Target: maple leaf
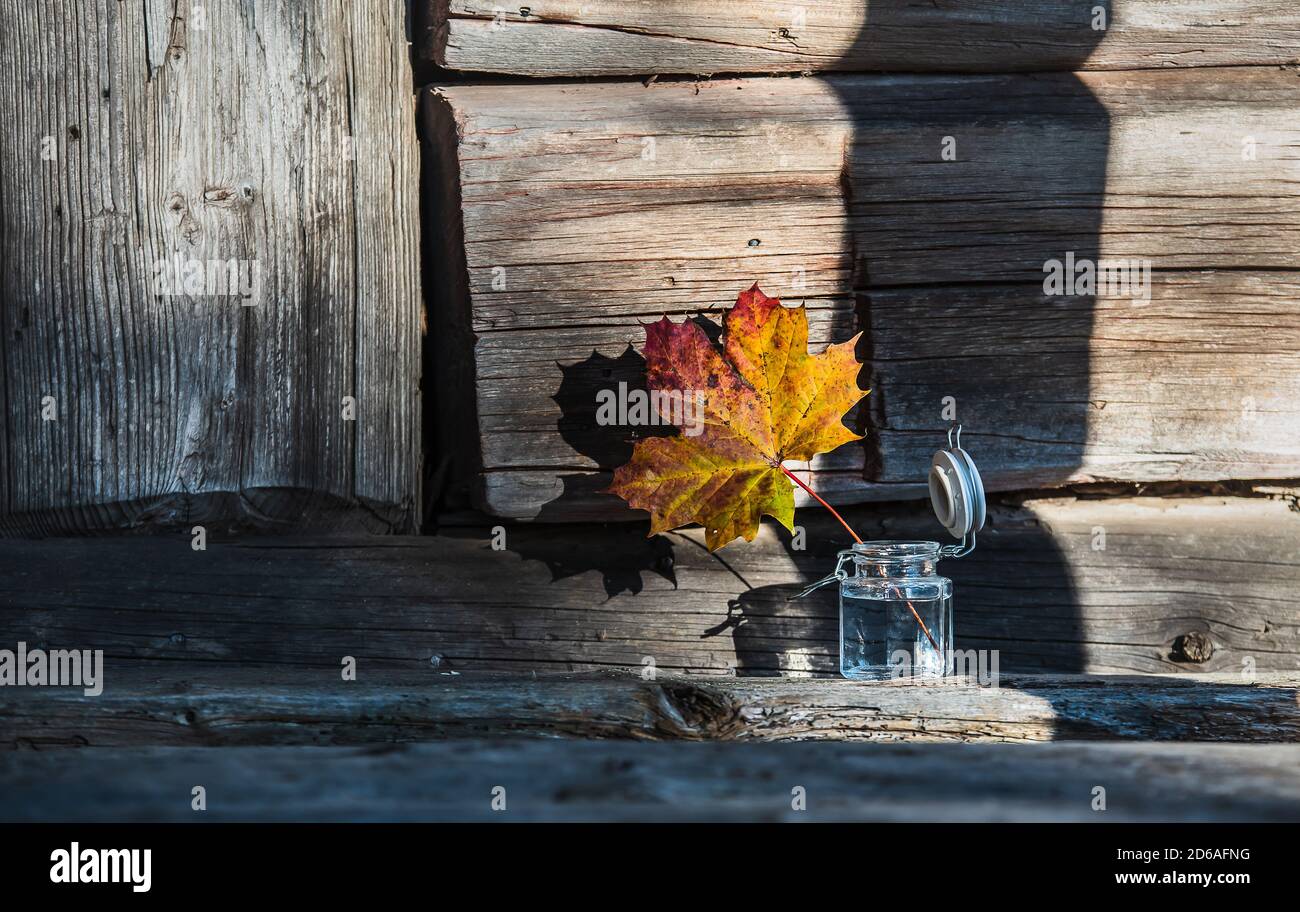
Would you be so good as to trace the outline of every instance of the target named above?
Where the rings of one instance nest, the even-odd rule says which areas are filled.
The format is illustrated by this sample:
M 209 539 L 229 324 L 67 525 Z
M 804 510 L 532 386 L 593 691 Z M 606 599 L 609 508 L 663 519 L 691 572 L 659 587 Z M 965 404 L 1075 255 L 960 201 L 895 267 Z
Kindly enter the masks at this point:
M 655 402 L 662 421 L 678 425 L 679 435 L 644 439 L 636 444 L 630 461 L 617 469 L 608 491 L 651 514 L 651 535 L 695 522 L 704 526 L 707 546 L 711 552 L 740 536 L 751 542 L 765 513 L 793 532 L 794 488 L 781 465 L 786 460 L 803 461 L 862 437 L 846 428 L 841 419 L 865 394 L 855 382 L 860 368 L 853 351 L 860 334 L 815 356 L 807 352 L 808 325 L 805 307 L 786 308 L 753 285 L 725 315 L 721 352 L 695 322 L 674 323 L 665 317 L 647 327 L 644 353 L 649 390 L 667 393 Z M 702 416 L 688 416 L 676 403 L 702 392 Z

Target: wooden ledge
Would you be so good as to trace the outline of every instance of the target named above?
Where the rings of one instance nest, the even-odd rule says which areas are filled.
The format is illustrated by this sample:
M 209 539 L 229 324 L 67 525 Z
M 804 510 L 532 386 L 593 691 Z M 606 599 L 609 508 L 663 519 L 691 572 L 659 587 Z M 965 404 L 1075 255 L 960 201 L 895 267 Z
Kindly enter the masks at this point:
M 635 674 L 533 675 L 457 674 L 430 668 L 427 674 L 361 671 L 359 682 L 342 682 L 338 672 L 320 669 L 193 669 L 107 673 L 103 694 L 89 698 L 74 688 L 0 688 L 1 746 L 16 750 L 67 747 L 294 745 L 332 745 L 519 736 L 678 741 L 1038 742 L 1079 739 L 1096 740 L 1300 742 L 1300 674 L 1260 674 L 1252 684 L 1231 673 L 1178 676 L 1004 675 L 996 689 L 967 682 L 953 684 L 667 676 L 648 681 Z
M 0 754 L 0 821 L 190 821 L 267 820 L 324 821 L 912 821 L 1300 821 L 1300 745 L 1045 744 L 1041 745 L 645 743 L 518 739 L 508 742 L 465 741 L 374 747 L 119 748 Z M 206 789 L 207 811 L 193 812 L 190 794 L 197 783 Z M 494 811 L 490 805 L 496 788 L 505 788 L 506 810 Z M 807 810 L 792 809 L 794 788 L 802 787 Z M 1105 790 L 1105 811 L 1095 809 L 1099 787 Z

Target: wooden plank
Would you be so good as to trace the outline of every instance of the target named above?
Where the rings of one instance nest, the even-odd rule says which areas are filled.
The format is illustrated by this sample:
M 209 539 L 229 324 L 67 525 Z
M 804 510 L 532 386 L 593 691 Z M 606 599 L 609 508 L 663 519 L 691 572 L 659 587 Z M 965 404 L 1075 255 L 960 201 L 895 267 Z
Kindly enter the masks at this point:
M 826 0 L 804 6 L 777 0 L 692 0 L 670 3 L 629 0 L 536 0 L 525 7 L 506 8 L 489 0 L 422 0 L 433 23 L 424 53 L 447 68 L 539 76 L 678 73 L 803 72 L 823 70 L 986 71 L 1110 69 L 1292 63 L 1300 56 L 1300 13 L 1284 0 L 1198 0 L 1171 4 L 1154 0 L 1109 0 L 1099 3 L 1028 0 L 1009 5 L 990 2 L 911 3 L 906 0 Z
M 477 403 L 460 415 L 454 439 L 472 441 L 459 474 L 479 507 L 504 518 L 627 518 L 588 473 L 626 460 L 627 435 L 594 426 L 596 388 L 638 378 L 641 324 L 659 316 L 718 315 L 751 280 L 790 302 L 807 303 L 815 345 L 868 331 L 862 356 L 873 361 L 865 420 L 870 440 L 813 462 L 814 472 L 865 472 L 869 486 L 828 478 L 848 502 L 898 496 L 898 485 L 922 482 L 946 395 L 987 451 L 980 460 L 990 490 L 1084 482 L 1288 478 L 1300 475 L 1294 436 L 1275 431 L 1296 424 L 1295 283 L 1300 226 L 1293 207 L 1296 132 L 1280 114 L 1293 106 L 1297 82 L 1290 71 L 1234 69 L 1046 76 L 759 79 L 645 86 L 625 84 L 451 87 L 426 96 L 426 120 L 440 131 L 446 176 L 458 175 L 454 213 L 464 232 L 445 252 L 467 289 L 443 317 L 475 352 L 472 366 L 456 355 L 454 370 L 473 372 Z M 1152 266 L 1150 303 L 1127 294 L 1046 295 L 1044 265 L 1071 253 L 1081 259 L 1137 259 Z M 1260 353 L 1268 368 L 1256 371 L 1244 350 L 1262 325 L 1279 339 Z M 944 136 L 957 140 L 957 161 L 940 160 Z M 1148 319 L 1160 345 L 1140 345 Z M 1256 142 L 1254 161 L 1241 160 L 1246 136 Z
M 365 673 L 350 683 L 331 673 L 242 668 L 213 671 L 198 665 L 105 676 L 103 693 L 90 699 L 74 688 L 10 687 L 0 691 L 1 748 L 46 750 L 58 747 L 325 745 L 515 736 L 609 738 L 646 740 L 1043 742 L 1065 739 L 1175 741 L 1300 742 L 1300 673 L 1259 675 L 1249 684 L 1237 673 L 1190 676 L 1001 676 L 993 688 L 965 678 L 946 683 L 759 680 L 626 675 L 451 675 L 431 667 L 424 673 Z
M 418 518 L 420 309 L 416 157 L 404 4 L 284 4 L 222 0 L 180 13 L 169 3 L 88 2 L 73 15 L 64 3 L 5 0 L 0 45 L 0 117 L 8 126 L 0 138 L 3 260 L 4 473 L 0 473 L 0 513 L 4 531 L 33 533 L 216 523 L 277 527 L 294 523 L 333 524 L 345 513 L 352 528 L 412 529 Z M 249 294 L 232 296 L 215 280 L 233 260 Z M 345 396 L 355 400 L 355 421 L 344 417 Z
M 513 469 L 483 472 L 478 479 L 478 506 L 490 516 L 551 523 L 581 523 L 642 520 L 646 514 L 630 510 L 619 498 L 604 492 L 612 479 L 612 471 L 571 470 L 551 468 Z M 839 505 L 916 499 L 929 496 L 923 483 L 886 484 L 862 481 L 862 449 L 850 445 L 813 461 L 811 472 L 804 463 L 788 462 L 789 466 L 828 502 Z M 796 507 L 816 507 L 816 502 L 799 488 L 794 493 Z M 856 462 L 859 468 L 839 469 L 837 465 L 852 465 Z
M 1018 280 L 1042 284 L 1045 260 L 1066 255 L 1150 259 L 1154 269 L 1296 268 L 1300 256 L 1287 241 L 1300 232 L 1291 205 L 1298 128 L 1285 121 L 1299 90 L 1293 69 L 1249 68 L 991 76 L 848 76 L 683 82 L 452 86 L 428 92 L 427 118 L 450 117 L 456 126 L 475 331 L 594 322 L 593 303 L 624 315 L 656 316 L 724 305 L 733 299 L 738 275 L 771 284 L 774 292 L 817 300 L 846 295 L 845 269 L 860 287 Z M 942 159 L 944 136 L 955 139 L 955 160 Z M 1243 161 L 1243 139 L 1255 139 L 1255 159 Z
M 945 439 L 944 401 L 951 396 L 967 429 L 963 443 L 976 456 L 990 490 L 1044 487 L 1071 483 L 1288 477 L 1300 474 L 1300 436 L 1283 431 L 1300 425 L 1300 285 L 1289 273 L 1169 273 L 1154 280 L 1150 302 L 1099 294 L 1087 306 L 1022 285 L 872 291 L 867 315 L 872 353 L 867 379 L 870 439 L 813 460 L 813 486 L 843 503 L 919 496 L 933 452 Z M 483 500 L 491 512 L 554 520 L 618 516 L 620 501 L 595 494 L 608 481 L 605 473 L 629 459 L 636 429 L 601 427 L 596 422 L 596 394 L 600 389 L 644 388 L 643 330 L 636 324 L 482 334 L 476 350 L 481 372 L 478 415 L 486 480 Z M 816 349 L 853 333 L 853 315 L 846 308 L 810 309 L 810 342 Z M 871 484 L 859 480 L 866 459 Z
M 932 454 L 943 438 L 945 397 L 951 396 L 967 430 L 962 443 L 976 457 L 991 490 L 1043 487 L 1075 483 L 1300 477 L 1300 284 L 1294 273 L 1168 273 L 1154 278 L 1150 302 L 1098 294 L 1087 303 L 1014 286 L 883 291 L 871 293 L 870 326 L 875 353 L 869 385 L 881 393 L 871 401 L 875 447 L 868 447 L 869 476 L 884 482 L 901 483 L 927 477 Z
M 1300 818 L 1300 745 L 1045 744 L 1041 745 L 679 744 L 522 739 L 508 742 L 458 742 L 376 747 L 277 747 L 92 749 L 84 751 L 12 752 L 0 755 L 0 819 L 7 821 L 206 821 L 263 820 L 332 821 L 946 821 L 1295 821 Z M 198 815 L 191 808 L 191 791 L 197 783 L 205 787 L 208 810 Z M 807 810 L 792 810 L 792 788 L 803 786 Z M 493 788 L 505 787 L 506 811 L 492 810 Z M 1092 809 L 1095 786 L 1106 789 L 1105 814 Z
M 847 536 L 823 511 L 800 511 L 804 550 L 768 523 L 755 541 L 707 554 L 697 529 L 646 539 L 644 525 L 556 528 L 537 525 L 504 526 L 506 550 L 492 550 L 493 528 L 448 529 L 432 538 L 302 540 L 275 538 L 210 543 L 207 552 L 192 551 L 187 537 L 12 542 L 0 551 L 0 643 L 59 648 L 102 648 L 111 672 L 142 664 L 174 669 L 178 661 L 228 668 L 246 663 L 324 669 L 337 676 L 343 656 L 355 656 L 363 670 L 385 667 L 427 669 L 433 656 L 448 671 L 640 670 L 649 659 L 660 671 L 709 674 L 834 676 L 838 666 L 838 610 L 832 589 L 790 602 L 802 586 L 827 574 Z M 1002 673 L 1049 671 L 1095 673 L 1297 671 L 1300 651 L 1300 515 L 1281 497 L 1029 501 L 1022 509 L 997 508 L 973 555 L 941 566 L 955 580 L 957 644 L 963 649 L 998 649 Z M 900 509 L 855 508 L 846 516 L 864 538 L 926 538 L 940 533 L 933 519 Z

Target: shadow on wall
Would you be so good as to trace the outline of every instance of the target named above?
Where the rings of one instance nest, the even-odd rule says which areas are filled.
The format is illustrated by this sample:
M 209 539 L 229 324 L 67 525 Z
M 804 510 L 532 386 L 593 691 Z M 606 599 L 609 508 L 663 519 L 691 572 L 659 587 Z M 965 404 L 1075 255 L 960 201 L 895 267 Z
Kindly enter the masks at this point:
M 848 216 L 856 244 L 854 282 L 871 371 L 866 466 L 867 479 L 895 482 L 926 479 L 930 454 L 944 442 L 946 400 L 966 429 L 962 443 L 1001 486 L 1064 481 L 1082 465 L 1088 420 L 1093 296 L 1073 296 L 1050 306 L 1042 294 L 1043 264 L 1053 260 L 1098 258 L 1110 134 L 1107 110 L 1072 72 L 1031 75 L 882 77 L 879 84 L 833 79 L 856 126 L 848 166 Z M 1086 666 L 1079 603 L 1064 556 L 1048 531 L 1031 523 L 1003 536 L 990 527 L 972 556 L 940 565 L 956 586 L 955 624 L 961 649 L 1001 649 L 1003 671 L 1082 671 Z M 971 24 L 960 10 L 873 2 L 854 49 L 882 67 L 904 69 L 914 24 L 925 23 L 925 46 L 943 48 L 956 67 L 976 48 L 1042 48 L 1057 70 L 1077 70 L 1106 33 L 1093 27 L 1098 7 L 1109 17 L 1109 1 L 1045 0 L 1032 16 L 1007 16 L 995 24 Z M 919 161 L 927 166 L 900 168 L 900 163 Z M 1012 321 L 996 321 L 1010 309 Z
M 1048 300 L 1043 295 L 1043 264 L 1053 260 L 1098 258 L 1109 136 L 1108 113 L 1083 83 L 1070 72 L 1011 75 L 827 76 L 852 124 L 844 163 L 844 218 L 854 245 L 852 290 L 858 306 L 844 309 L 832 338 L 844 339 L 863 329 L 864 386 L 873 389 L 860 420 L 867 482 L 925 482 L 930 455 L 944 440 L 946 396 L 965 427 L 964 444 L 997 487 L 1005 489 L 1063 483 L 1081 466 L 1087 432 L 1093 297 L 1084 295 Z M 961 648 L 1000 648 L 1004 671 L 1081 671 L 1085 666 L 1078 603 L 1064 559 L 1045 530 L 1032 542 L 1023 530 L 1004 542 L 991 528 L 974 556 L 941 567 L 957 584 L 957 632 Z M 1094 9 L 1109 4 L 1047 0 L 1034 16 L 1010 15 L 996 25 L 972 24 L 959 11 L 874 2 L 856 43 L 845 51 L 860 69 L 906 70 L 918 46 L 949 48 L 954 70 L 990 48 L 1044 48 L 1044 61 L 1059 71 L 1080 65 L 1105 33 L 1092 28 Z M 834 671 L 838 629 L 833 596 L 787 603 L 793 585 L 746 591 L 733 601 L 728 618 L 705 636 L 733 635 L 742 673 L 762 674 L 785 670 Z M 561 370 L 559 431 L 575 450 L 611 470 L 632 452 L 627 429 L 595 425 L 595 391 L 620 379 L 644 384 L 643 362 L 631 349 L 617 360 L 598 355 Z M 1025 641 L 996 604 L 1005 598 L 1017 603 L 1030 578 L 1055 641 L 1049 647 Z M 827 537 L 792 555 L 807 581 L 830 572 L 836 550 L 847 545 L 841 529 L 817 523 Z M 565 476 L 563 493 L 547 507 L 590 500 L 608 481 L 600 475 Z M 802 669 L 774 668 L 772 643 L 807 642 Z M 666 559 L 661 548 L 648 543 L 641 558 L 649 570 Z M 944 534 L 934 522 L 928 536 Z
M 957 649 L 998 650 L 1000 673 L 1082 671 L 1087 663 L 1079 645 L 1085 636 L 1070 575 L 1057 544 L 1034 523 L 1022 521 L 1011 511 L 994 511 L 993 523 L 975 553 L 964 559 L 940 563 L 939 572 L 954 579 Z M 731 636 L 736 654 L 737 672 L 743 676 L 769 676 L 790 673 L 838 675 L 839 628 L 837 590 L 832 584 L 799 600 L 791 600 L 804 586 L 803 582 L 747 588 L 729 603 L 726 618 L 700 636 Z M 846 518 L 865 539 L 919 539 L 945 534 L 924 506 L 917 504 L 882 504 L 845 511 Z M 796 550 L 784 529 L 777 532 L 787 553 L 806 582 L 822 578 L 834 567 L 837 552 L 847 546 L 844 533 L 831 518 L 804 516 L 805 549 Z

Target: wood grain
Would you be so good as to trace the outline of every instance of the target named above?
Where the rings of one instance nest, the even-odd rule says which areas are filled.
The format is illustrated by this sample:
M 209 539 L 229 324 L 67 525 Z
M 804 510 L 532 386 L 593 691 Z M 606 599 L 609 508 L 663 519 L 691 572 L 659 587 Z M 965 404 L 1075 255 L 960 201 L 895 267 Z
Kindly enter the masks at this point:
M 1042 284 L 1046 254 L 1150 259 L 1154 269 L 1295 268 L 1300 260 L 1289 240 L 1298 232 L 1291 199 L 1298 129 L 1286 119 L 1300 93 L 1300 73 L 1292 69 L 1240 68 L 1177 71 L 987 76 L 846 76 L 673 82 L 450 86 L 427 93 L 426 117 L 450 117 L 455 124 L 475 331 L 594 322 L 593 303 L 627 315 L 659 316 L 733 302 L 738 274 L 813 300 L 846 295 L 846 270 L 864 287 L 1008 280 Z M 944 136 L 955 139 L 955 161 L 942 159 Z M 1255 159 L 1243 159 L 1243 139 L 1255 139 Z M 795 286 L 795 267 L 803 267 L 804 287 Z
M 314 0 L 291 4 L 222 0 L 178 12 L 173 3 L 94 0 L 71 10 L 62 3 L 5 1 L 0 49 L 0 140 L 3 259 L 4 472 L 0 472 L 0 511 L 6 531 L 41 533 L 212 522 L 279 528 L 350 510 L 353 528 L 412 529 L 418 520 L 420 307 L 417 210 L 418 167 L 402 2 L 345 6 Z M 244 261 L 259 289 L 247 301 L 193 286 L 157 293 L 155 265 L 178 257 L 184 262 Z M 41 420 L 45 396 L 53 397 L 55 420 Z M 355 422 L 344 418 L 344 396 L 356 400 Z
M 1020 285 L 884 290 L 870 293 L 866 316 L 873 357 L 862 385 L 874 391 L 867 401 L 870 439 L 813 460 L 813 487 L 841 502 L 897 499 L 920 493 L 932 453 L 944 442 L 943 397 L 952 396 L 967 431 L 962 441 L 977 459 L 990 490 L 1043 487 L 1071 483 L 1287 477 L 1300 474 L 1300 416 L 1300 284 L 1292 274 L 1221 272 L 1164 274 L 1155 278 L 1150 303 L 1099 294 L 1087 305 Z M 483 500 L 494 513 L 550 518 L 601 518 L 599 498 L 582 501 L 567 491 L 588 476 L 595 492 L 606 477 L 586 474 L 591 469 L 610 470 L 627 460 L 636 429 L 598 427 L 594 420 L 596 391 L 624 382 L 638 386 L 642 364 L 628 351 L 641 349 L 645 332 L 634 324 L 557 328 L 549 332 L 483 333 L 475 350 L 481 368 L 478 413 L 484 468 L 490 473 Z M 809 310 L 810 345 L 817 349 L 850 333 L 853 317 L 846 307 Z M 873 460 L 867 484 L 859 479 L 868 450 Z M 618 514 L 618 502 L 605 497 L 606 516 Z
M 846 502 L 898 496 L 898 486 L 919 484 L 942 426 L 944 396 L 954 397 L 991 490 L 1087 482 L 1288 478 L 1300 475 L 1293 433 L 1297 379 L 1294 270 L 1300 241 L 1293 197 L 1298 134 L 1281 112 L 1292 109 L 1300 84 L 1292 70 L 1236 69 L 1067 75 L 723 80 L 701 83 L 446 87 L 426 98 L 425 117 L 437 130 L 462 236 L 445 254 L 464 278 L 466 297 L 433 318 L 476 338 L 472 367 L 476 403 L 458 418 L 462 438 L 478 441 L 458 474 L 477 506 L 502 517 L 558 519 L 627 517 L 614 499 L 592 499 L 601 481 L 588 473 L 626 461 L 627 433 L 591 427 L 596 388 L 611 378 L 635 377 L 643 323 L 664 316 L 718 316 L 750 282 L 809 309 L 815 346 L 868 330 L 862 353 L 873 394 L 851 424 L 868 430 L 869 440 L 813 462 L 815 473 L 865 472 L 866 486 L 829 473 L 825 484 Z M 1044 293 L 1045 264 L 1069 255 L 1095 260 L 1134 259 L 1152 267 L 1150 303 L 1122 295 Z M 1247 349 L 1263 327 L 1277 340 L 1252 361 Z M 943 137 L 956 140 L 956 161 L 941 160 Z M 1242 159 L 1246 137 L 1255 141 L 1255 159 Z
M 538 0 L 523 7 L 506 8 L 489 0 L 422 0 L 432 22 L 422 53 L 451 69 L 543 76 L 678 73 L 702 74 L 836 70 L 967 71 L 1067 70 L 1283 64 L 1300 58 L 1300 14 L 1284 0 L 1198 0 L 1170 3 L 1153 0 L 1110 0 L 1100 3 L 1065 0 L 1025 0 L 1012 4 L 974 1 L 915 4 L 904 0 L 825 0 L 803 5 L 774 0 L 694 0 L 668 3 L 650 0 Z M 1098 7 L 1106 12 L 1104 29 L 1093 27 Z
M 846 536 L 822 511 L 800 511 L 804 550 L 767 524 L 753 543 L 706 553 L 697 529 L 645 540 L 645 527 L 634 524 L 564 528 L 524 525 L 504 528 L 505 550 L 492 550 L 492 528 L 449 529 L 431 538 L 213 541 L 206 552 L 192 551 L 187 537 L 12 542 L 0 551 L 0 644 L 103 649 L 111 673 L 141 665 L 174 670 L 179 662 L 231 669 L 246 664 L 315 668 L 335 678 L 344 656 L 356 657 L 363 675 L 385 667 L 428 670 L 433 658 L 445 672 L 642 669 L 649 660 L 662 672 L 752 676 L 835 676 L 838 668 L 838 609 L 832 588 L 790 602 L 802 586 L 829 573 Z M 1258 498 L 1158 498 L 1030 501 L 1022 509 L 996 511 L 973 556 L 941 564 L 956 586 L 956 632 L 959 649 L 999 649 L 1002 673 L 1053 671 L 1103 673 L 1300 671 L 1300 519 L 1289 501 Z M 846 516 L 864 538 L 927 538 L 940 533 L 932 517 L 895 509 L 852 508 Z
M 1002 676 L 995 688 L 965 678 L 943 683 L 762 680 L 623 675 L 455 675 L 430 667 L 423 674 L 362 671 L 355 682 L 324 670 L 207 669 L 197 662 L 186 667 L 106 676 L 103 693 L 90 699 L 75 688 L 5 688 L 0 694 L 1 748 L 46 750 L 60 747 L 322 745 L 524 736 L 658 740 L 931 742 L 1040 742 L 1069 739 L 1171 741 L 1300 742 L 1300 674 L 1218 674 L 1191 676 Z
M 1087 303 L 1016 286 L 883 291 L 870 293 L 870 328 L 876 356 L 868 385 L 882 393 L 871 404 L 875 444 L 871 477 L 895 484 L 926 478 L 932 454 L 943 439 L 942 402 L 950 395 L 967 430 L 962 437 L 992 489 L 1035 488 L 1071 483 L 1300 477 L 1300 284 L 1295 273 L 1175 272 L 1153 277 L 1151 301 L 1097 294 Z
M 0 819 L 7 821 L 483 821 L 1097 821 L 1091 798 L 1098 784 L 1106 789 L 1105 821 L 1295 821 L 1300 818 L 1300 746 L 1221 744 L 865 745 L 859 744 L 671 744 L 521 739 L 508 742 L 464 741 L 377 747 L 279 747 L 90 749 L 85 751 L 11 752 L 0 755 Z M 206 788 L 208 811 L 193 812 L 189 797 L 196 782 Z M 804 787 L 807 810 L 792 810 L 792 788 Z M 506 811 L 492 810 L 493 788 L 505 787 Z

